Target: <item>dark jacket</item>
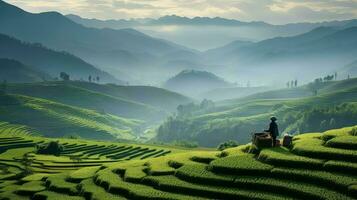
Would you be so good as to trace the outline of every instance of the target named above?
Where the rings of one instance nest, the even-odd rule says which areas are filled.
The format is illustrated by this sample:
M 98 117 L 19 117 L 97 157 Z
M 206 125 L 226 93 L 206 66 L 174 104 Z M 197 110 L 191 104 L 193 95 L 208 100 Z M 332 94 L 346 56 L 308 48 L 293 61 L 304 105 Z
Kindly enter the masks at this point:
M 268 132 L 273 136 L 279 136 L 279 132 L 277 123 L 273 121 L 274 122 L 271 122 L 269 126 L 269 130 L 266 130 L 266 132 Z

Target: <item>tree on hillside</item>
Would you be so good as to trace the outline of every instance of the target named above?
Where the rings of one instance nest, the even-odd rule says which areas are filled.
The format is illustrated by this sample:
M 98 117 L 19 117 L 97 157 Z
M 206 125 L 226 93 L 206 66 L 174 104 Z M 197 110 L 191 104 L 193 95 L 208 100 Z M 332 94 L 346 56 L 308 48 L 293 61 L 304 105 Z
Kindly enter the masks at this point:
M 290 89 L 290 82 L 289 80 L 286 84 L 288 89 L 289 87 Z
M 63 146 L 59 144 L 59 141 L 52 141 L 47 144 L 41 145 L 37 145 L 36 148 L 36 152 L 37 154 L 41 154 L 52 155 L 59 156 L 63 150 Z
M 98 82 L 100 81 L 100 77 L 98 75 L 96 78 L 97 83 Z
M 215 107 L 215 105 L 213 101 L 211 100 L 204 99 L 200 104 L 200 109 L 207 110 L 209 110 Z
M 309 83 L 307 87 L 315 94 L 313 95 L 317 95 L 318 94 L 318 90 L 322 87 L 323 83 L 323 82 L 322 78 L 318 78 L 313 81 L 315 82 Z
M 92 76 L 90 74 L 88 77 L 88 81 L 91 82 L 92 82 Z
M 233 140 L 228 140 L 230 141 L 224 142 L 218 145 L 217 149 L 221 151 L 226 150 L 224 149 L 236 147 L 240 144 L 238 142 Z
M 298 81 L 296 79 L 294 83 L 295 85 L 296 88 L 298 84 Z
M 64 72 L 61 72 L 60 74 L 60 78 L 64 81 L 69 81 L 70 79 L 70 75 Z
M 1 83 L 0 93 L 6 94 L 7 92 L 7 80 L 4 80 L 2 84 Z
M 324 77 L 323 80 L 327 82 L 328 81 L 332 81 L 334 79 L 334 75 L 328 75 Z

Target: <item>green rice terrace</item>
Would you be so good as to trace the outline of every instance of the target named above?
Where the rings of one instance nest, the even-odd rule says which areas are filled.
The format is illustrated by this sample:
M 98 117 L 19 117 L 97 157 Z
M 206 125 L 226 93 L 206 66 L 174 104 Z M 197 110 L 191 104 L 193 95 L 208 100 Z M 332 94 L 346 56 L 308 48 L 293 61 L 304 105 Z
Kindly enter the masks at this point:
M 327 131 L 323 133 L 308 133 L 295 136 L 291 148 L 279 147 L 257 150 L 250 144 L 240 146 L 220 151 L 178 149 L 169 147 L 94 141 L 74 139 L 57 139 L 63 148 L 59 156 L 36 154 L 36 145 L 45 144 L 54 140 L 36 136 L 32 136 L 32 130 L 24 126 L 20 126 L 7 123 L 0 123 L 0 164 L 0 199 L 86 199 L 90 200 L 121 199 L 322 199 L 331 199 L 338 200 L 357 199 L 357 127 L 350 127 Z

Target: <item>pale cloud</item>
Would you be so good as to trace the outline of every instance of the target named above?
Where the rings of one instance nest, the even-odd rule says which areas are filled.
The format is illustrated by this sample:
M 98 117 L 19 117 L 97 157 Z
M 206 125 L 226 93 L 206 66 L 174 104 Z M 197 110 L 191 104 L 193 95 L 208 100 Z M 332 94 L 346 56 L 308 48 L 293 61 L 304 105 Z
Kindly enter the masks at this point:
M 177 15 L 190 17 L 201 16 L 214 17 L 218 16 L 246 21 L 264 21 L 277 24 L 304 21 L 314 21 L 339 20 L 344 19 L 357 18 L 357 0 L 5 0 L 10 3 L 32 12 L 57 11 L 66 14 L 76 14 L 83 17 L 105 19 L 134 18 L 157 18 L 166 15 Z

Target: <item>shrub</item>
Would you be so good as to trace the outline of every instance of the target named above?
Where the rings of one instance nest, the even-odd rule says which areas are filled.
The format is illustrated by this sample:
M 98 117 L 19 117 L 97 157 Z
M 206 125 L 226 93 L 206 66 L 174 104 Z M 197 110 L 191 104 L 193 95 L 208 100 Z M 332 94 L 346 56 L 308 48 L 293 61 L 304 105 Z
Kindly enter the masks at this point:
M 37 149 L 36 152 L 37 154 L 41 154 L 52 155 L 59 156 L 63 150 L 63 146 L 58 143 L 60 142 L 56 141 L 52 141 L 47 144 L 41 145 L 37 145 Z
M 231 140 L 224 142 L 220 144 L 218 144 L 220 145 L 216 148 L 221 151 L 226 149 L 228 148 L 237 147 L 239 145 L 237 141 Z
M 357 136 L 357 127 L 356 127 L 352 128 L 352 129 L 349 133 L 350 135 Z

